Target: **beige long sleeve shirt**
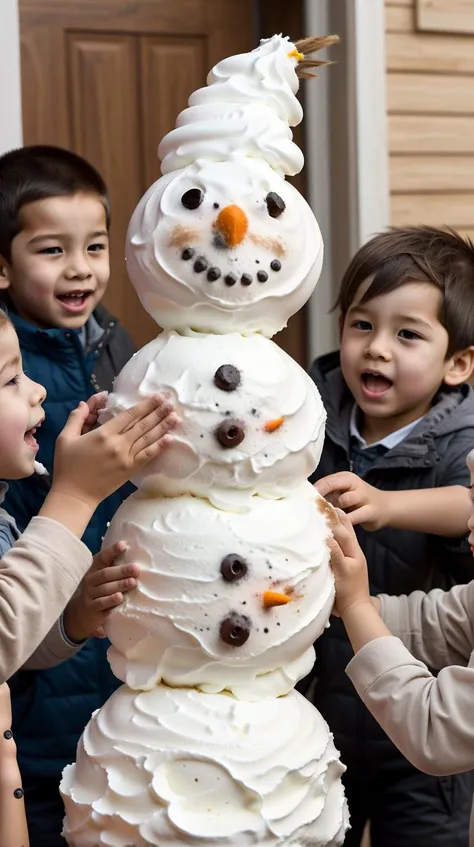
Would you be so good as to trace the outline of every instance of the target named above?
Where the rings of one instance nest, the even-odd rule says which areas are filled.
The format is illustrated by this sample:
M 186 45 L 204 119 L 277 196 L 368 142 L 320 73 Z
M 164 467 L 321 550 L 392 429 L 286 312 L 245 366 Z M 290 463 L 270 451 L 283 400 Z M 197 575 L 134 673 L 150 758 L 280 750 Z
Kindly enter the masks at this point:
M 59 620 L 61 613 L 93 561 L 91 553 L 71 532 L 55 521 L 44 517 L 34 517 L 21 537 L 0 561 L 0 683 L 7 681 L 22 665 L 31 668 L 46 667 L 57 664 L 75 653 L 79 647 L 72 647 L 62 636 Z
M 365 704 L 401 752 L 420 770 L 435 775 L 445 775 L 474 769 L 474 724 L 473 713 L 474 675 L 474 585 L 473 581 L 466 585 L 456 586 L 448 592 L 436 589 L 427 594 L 415 592 L 409 596 L 396 597 L 381 595 L 381 612 L 386 625 L 395 635 L 374 640 L 361 649 L 347 667 L 347 673 Z M 470 844 L 474 847 L 474 825 L 471 817 L 471 837 Z M 427 667 L 441 671 L 435 678 Z

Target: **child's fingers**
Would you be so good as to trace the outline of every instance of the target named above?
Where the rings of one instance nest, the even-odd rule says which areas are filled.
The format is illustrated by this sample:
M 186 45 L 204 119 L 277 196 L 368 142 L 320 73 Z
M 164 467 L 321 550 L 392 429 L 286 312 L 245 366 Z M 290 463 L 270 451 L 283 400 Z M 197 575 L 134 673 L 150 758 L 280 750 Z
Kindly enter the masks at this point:
M 337 572 L 341 569 L 345 561 L 345 557 L 338 542 L 333 538 L 328 539 L 328 544 L 331 556 L 331 566 L 334 571 Z
M 136 577 L 132 576 L 124 577 L 121 570 L 112 568 L 111 570 L 116 571 L 114 580 L 108 576 L 107 580 L 90 587 L 90 594 L 95 602 L 96 600 L 112 594 L 117 591 L 128 591 L 136 587 Z
M 144 464 L 161 453 L 165 448 L 171 444 L 173 440 L 172 431 L 179 423 L 179 419 L 173 411 L 163 420 L 156 425 L 153 429 L 136 440 L 131 449 L 135 464 Z
M 107 611 L 114 608 L 119 605 L 123 602 L 123 594 L 119 591 L 109 595 L 94 600 L 94 613 L 98 614 L 99 613 Z
M 352 489 L 342 493 L 339 497 L 339 507 L 344 510 L 353 508 L 361 503 L 361 492 L 357 489 Z
M 102 571 L 102 569 L 110 567 L 115 560 L 126 551 L 127 547 L 126 543 L 124 541 L 120 541 L 115 544 L 101 550 L 100 553 L 95 556 L 93 564 L 95 570 Z
M 315 483 L 315 487 L 320 494 L 324 497 L 332 493 L 347 491 L 353 487 L 355 479 L 357 479 L 353 473 L 344 471 L 329 475 L 319 480 Z
M 349 516 L 339 509 L 336 510 L 339 522 L 332 527 L 334 539 L 340 547 L 344 556 L 354 558 L 358 555 L 360 548 Z
M 132 407 L 123 411 L 103 425 L 103 429 L 107 428 L 110 433 L 116 433 L 125 434 L 139 426 L 142 432 L 150 428 L 163 416 L 164 412 L 159 409 L 165 404 L 171 410 L 172 405 L 167 397 L 163 394 L 157 394 L 144 400 Z M 151 417 L 152 423 L 146 420 Z

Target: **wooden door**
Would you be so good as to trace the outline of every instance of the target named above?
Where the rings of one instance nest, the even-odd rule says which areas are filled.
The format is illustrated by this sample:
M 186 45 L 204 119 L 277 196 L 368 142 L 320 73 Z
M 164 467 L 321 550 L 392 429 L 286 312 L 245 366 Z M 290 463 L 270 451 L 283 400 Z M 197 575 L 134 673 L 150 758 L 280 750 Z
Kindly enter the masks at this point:
M 111 278 L 104 303 L 129 329 L 139 347 L 156 335 L 156 325 L 143 310 L 127 277 L 123 259 L 125 235 L 131 213 L 146 188 L 160 175 L 157 148 L 160 138 L 173 127 L 177 115 L 185 106 L 190 92 L 205 83 L 207 72 L 215 63 L 227 55 L 252 49 L 259 37 L 255 0 L 80 0 L 20 0 L 20 17 L 24 144 L 54 144 L 74 150 L 92 162 L 104 176 L 110 191 L 112 215 L 111 238 Z M 282 345 L 300 362 L 306 361 L 305 315 L 301 312 L 282 335 Z M 280 30 L 277 19 L 261 21 L 272 28 L 266 35 Z

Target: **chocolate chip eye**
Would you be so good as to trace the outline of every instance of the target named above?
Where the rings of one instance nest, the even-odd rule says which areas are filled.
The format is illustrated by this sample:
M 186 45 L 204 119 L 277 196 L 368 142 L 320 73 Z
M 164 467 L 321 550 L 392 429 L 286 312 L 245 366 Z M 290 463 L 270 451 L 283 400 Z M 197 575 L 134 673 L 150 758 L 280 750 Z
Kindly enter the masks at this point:
M 245 577 L 248 571 L 248 566 L 245 560 L 239 554 L 229 554 L 222 560 L 220 569 L 223 577 L 226 581 L 235 582 Z
M 203 192 L 200 189 L 194 188 L 190 189 L 183 194 L 181 198 L 181 202 L 184 207 L 190 210 L 197 209 L 201 204 L 203 202 L 204 196 Z
M 236 390 L 240 384 L 241 380 L 241 373 L 236 367 L 230 364 L 226 364 L 219 367 L 215 373 L 214 380 L 215 385 L 220 389 L 224 391 L 231 392 Z
M 220 627 L 220 636 L 223 641 L 230 646 L 239 647 L 243 645 L 248 640 L 251 629 L 251 622 L 248 617 L 232 612 L 229 616 L 222 621 Z
M 286 205 L 282 198 L 275 192 L 271 192 L 266 195 L 265 201 L 267 205 L 268 214 L 273 218 L 277 218 L 285 211 Z

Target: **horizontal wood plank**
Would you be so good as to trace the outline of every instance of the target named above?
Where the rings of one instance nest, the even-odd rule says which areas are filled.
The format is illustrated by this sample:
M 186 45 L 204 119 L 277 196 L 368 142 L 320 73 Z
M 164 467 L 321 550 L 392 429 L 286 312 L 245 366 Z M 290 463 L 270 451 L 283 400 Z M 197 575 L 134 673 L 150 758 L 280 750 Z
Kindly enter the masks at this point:
M 437 195 L 431 194 L 396 194 L 391 196 L 391 221 L 393 225 L 408 225 L 425 224 L 435 226 L 449 226 L 459 230 L 474 229 L 474 192 L 470 194 L 441 194 Z
M 413 73 L 389 72 L 387 76 L 387 99 L 389 112 L 453 114 L 452 113 L 474 115 L 474 74 L 461 76 Z
M 404 32 L 413 31 L 415 26 L 415 21 L 414 10 L 410 7 L 401 5 L 397 6 L 387 5 L 385 9 L 385 25 L 386 31 L 393 32 Z
M 415 0 L 386 0 L 385 4 L 387 7 L 394 6 L 408 6 L 413 7 L 414 5 Z
M 474 52 L 472 39 L 460 36 L 442 35 L 426 35 L 411 33 L 386 33 L 387 66 L 389 70 L 416 71 L 435 73 L 446 73 L 459 74 L 474 73 Z
M 474 192 L 474 156 L 408 156 L 392 155 L 389 160 L 390 170 L 390 181 L 391 191 L 399 193 L 416 192 Z
M 467 34 L 474 34 L 474 5 L 472 0 L 416 0 L 416 25 L 418 30 L 422 31 Z
M 389 119 L 389 147 L 391 153 L 428 153 L 474 154 L 474 117 L 417 115 L 391 115 Z

